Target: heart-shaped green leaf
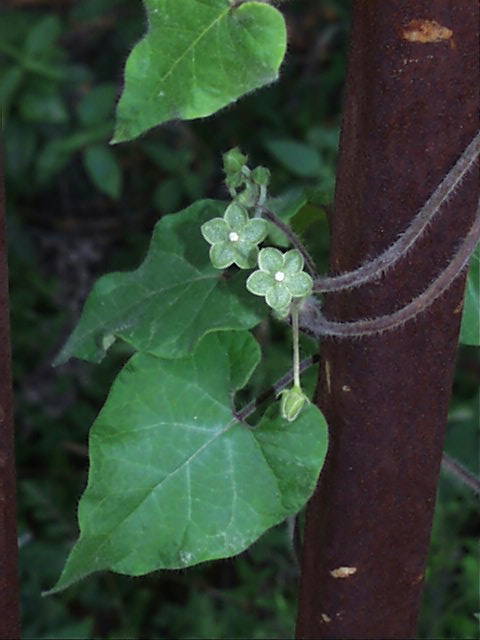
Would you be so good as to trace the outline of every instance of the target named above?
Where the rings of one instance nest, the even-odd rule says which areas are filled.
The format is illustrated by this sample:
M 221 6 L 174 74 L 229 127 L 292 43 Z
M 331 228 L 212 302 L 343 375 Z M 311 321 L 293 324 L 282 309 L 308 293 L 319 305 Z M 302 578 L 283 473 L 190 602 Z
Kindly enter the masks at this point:
M 147 34 L 133 49 L 126 63 L 124 91 L 118 105 L 114 143 L 132 139 L 156 125 L 174 119 L 193 119 L 211 115 L 246 93 L 276 80 L 286 49 L 286 30 L 283 15 L 273 7 L 263 2 L 252 2 L 235 3 L 230 0 L 145 0 L 149 26 Z
M 465 298 L 461 329 L 460 338 L 461 343 L 474 346 L 480 346 L 480 247 L 477 247 L 470 261 L 470 267 L 466 283 Z
M 138 350 L 169 358 L 183 357 L 194 349 L 199 339 L 209 331 L 232 329 L 247 329 L 256 325 L 268 313 L 265 305 L 259 303 L 245 290 L 245 277 L 241 272 L 227 278 L 210 264 L 207 244 L 201 235 L 200 226 L 206 221 L 223 213 L 226 204 L 217 201 L 205 200 L 196 203 L 179 213 L 165 216 L 156 225 L 147 256 L 139 268 L 133 272 L 107 274 L 97 281 L 86 303 L 79 323 L 56 360 L 56 364 L 61 364 L 73 356 L 94 362 L 100 362 L 116 338 L 121 338 Z
M 315 405 L 308 405 L 292 424 L 278 416 L 278 404 L 269 411 L 255 428 L 239 421 L 232 410 L 232 394 L 247 382 L 260 357 L 259 346 L 248 332 L 217 332 L 202 339 L 193 356 L 184 359 L 168 360 L 138 353 L 131 358 L 114 383 L 106 404 L 93 426 L 90 439 L 91 462 L 88 485 L 79 505 L 80 537 L 68 559 L 60 580 L 52 591 L 60 590 L 94 571 L 108 569 L 130 575 L 139 575 L 162 568 L 181 568 L 209 560 L 239 554 L 266 530 L 301 508 L 313 492 L 327 449 L 327 428 L 323 416 Z

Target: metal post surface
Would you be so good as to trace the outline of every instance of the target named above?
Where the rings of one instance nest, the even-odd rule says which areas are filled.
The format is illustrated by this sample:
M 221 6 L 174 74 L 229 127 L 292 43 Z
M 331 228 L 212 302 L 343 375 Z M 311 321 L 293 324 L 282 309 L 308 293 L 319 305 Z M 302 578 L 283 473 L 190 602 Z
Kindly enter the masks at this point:
M 454 369 L 464 287 L 464 275 L 427 311 L 397 330 L 375 336 L 343 340 L 323 340 L 317 401 L 328 419 L 331 437 L 329 454 L 316 491 L 307 510 L 297 631 L 297 638 L 402 639 L 415 637 Z M 357 0 L 353 3 L 353 20 L 335 208 L 331 225 L 331 268 L 334 273 L 350 270 L 385 249 L 397 238 L 465 148 L 478 129 L 479 47 L 479 5 L 477 0 Z M 472 222 L 478 197 L 478 168 L 473 169 L 417 246 L 380 280 L 348 292 L 327 295 L 325 316 L 346 321 L 386 314 L 400 308 L 425 289 L 446 264 Z
M 5 221 L 5 203 L 3 185 L 3 169 L 0 147 L 0 639 L 13 640 L 20 637 L 19 605 L 18 562 L 16 515 L 13 413 L 9 309 L 7 251 Z

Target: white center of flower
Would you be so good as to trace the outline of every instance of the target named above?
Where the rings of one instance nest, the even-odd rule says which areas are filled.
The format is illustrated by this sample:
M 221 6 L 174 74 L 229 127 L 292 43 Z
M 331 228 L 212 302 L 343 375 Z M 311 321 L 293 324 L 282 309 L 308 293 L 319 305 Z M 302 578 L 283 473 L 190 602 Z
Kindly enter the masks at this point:
M 281 282 L 285 279 L 285 275 L 284 272 L 280 271 L 279 271 L 277 272 L 276 272 L 274 277 L 277 282 Z
M 229 238 L 231 242 L 237 242 L 239 239 L 239 235 L 235 232 L 233 231 L 229 233 Z

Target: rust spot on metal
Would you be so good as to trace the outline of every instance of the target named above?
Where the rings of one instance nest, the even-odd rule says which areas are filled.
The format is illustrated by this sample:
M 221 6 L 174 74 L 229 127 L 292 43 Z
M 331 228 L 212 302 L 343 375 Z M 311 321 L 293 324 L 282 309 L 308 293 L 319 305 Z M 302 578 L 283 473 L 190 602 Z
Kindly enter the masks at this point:
M 348 578 L 353 575 L 357 572 L 357 567 L 352 567 L 342 566 L 330 571 L 330 574 L 335 578 L 342 578 L 340 579 Z
M 439 24 L 436 20 L 422 19 L 412 19 L 403 30 L 402 37 L 406 40 L 417 43 L 436 43 L 451 39 L 453 35 L 453 31 L 447 27 Z
M 453 312 L 453 314 L 458 314 L 462 312 L 463 310 L 464 302 L 463 298 L 460 303 L 456 306 Z
M 331 370 L 330 363 L 327 359 L 325 362 L 325 372 L 327 391 L 329 393 L 331 393 Z

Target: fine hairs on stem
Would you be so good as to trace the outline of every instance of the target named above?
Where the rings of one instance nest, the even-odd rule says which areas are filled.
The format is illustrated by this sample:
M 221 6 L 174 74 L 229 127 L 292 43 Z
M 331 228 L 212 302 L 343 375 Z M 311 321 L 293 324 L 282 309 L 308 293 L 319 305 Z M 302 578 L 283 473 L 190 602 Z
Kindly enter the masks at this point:
M 463 484 L 469 487 L 474 492 L 477 497 L 480 496 L 480 479 L 467 469 L 459 462 L 455 459 L 444 453 L 442 460 L 442 469 Z
M 310 330 L 314 330 L 318 336 L 335 336 L 342 337 L 370 335 L 393 329 L 405 323 L 425 310 L 444 292 L 460 274 L 466 266 L 480 239 L 480 203 L 479 203 L 474 222 L 469 231 L 453 258 L 447 266 L 425 291 L 405 306 L 392 314 L 350 322 L 337 322 L 327 320 L 320 312 L 317 316 L 314 327 L 308 326 Z
M 292 246 L 300 252 L 304 259 L 305 265 L 310 274 L 314 279 L 318 279 L 318 274 L 315 263 L 308 251 L 299 238 L 292 229 L 279 218 L 275 213 L 262 205 L 261 210 L 264 218 L 272 222 L 286 235 Z
M 239 421 L 244 421 L 254 413 L 257 409 L 260 406 L 272 397 L 277 395 L 291 384 L 294 379 L 294 372 L 293 369 L 278 380 L 268 389 L 267 389 L 255 399 L 248 403 L 239 411 L 235 413 L 235 418 Z M 319 355 L 304 358 L 299 364 L 299 373 L 302 373 L 319 362 Z
M 281 391 L 289 386 L 294 379 L 294 368 L 274 383 L 270 388 L 266 390 L 257 398 L 250 402 L 241 410 L 235 414 L 235 418 L 241 422 L 250 416 L 264 403 L 271 398 L 276 396 Z M 451 476 L 472 490 L 477 496 L 480 495 L 480 479 L 469 471 L 455 459 L 446 454 L 443 454 L 442 461 L 442 468 Z M 300 362 L 300 372 L 304 372 L 319 362 L 319 355 L 306 358 Z
M 437 213 L 473 167 L 480 154 L 480 131 L 470 143 L 452 168 L 414 218 L 409 226 L 397 240 L 383 253 L 356 269 L 337 276 L 317 278 L 314 283 L 314 292 L 330 292 L 354 288 L 379 277 L 405 255 L 422 235 Z
M 294 303 L 291 313 L 292 321 L 293 349 L 293 361 L 294 387 L 300 388 L 300 369 L 299 346 L 299 310 L 297 304 Z

